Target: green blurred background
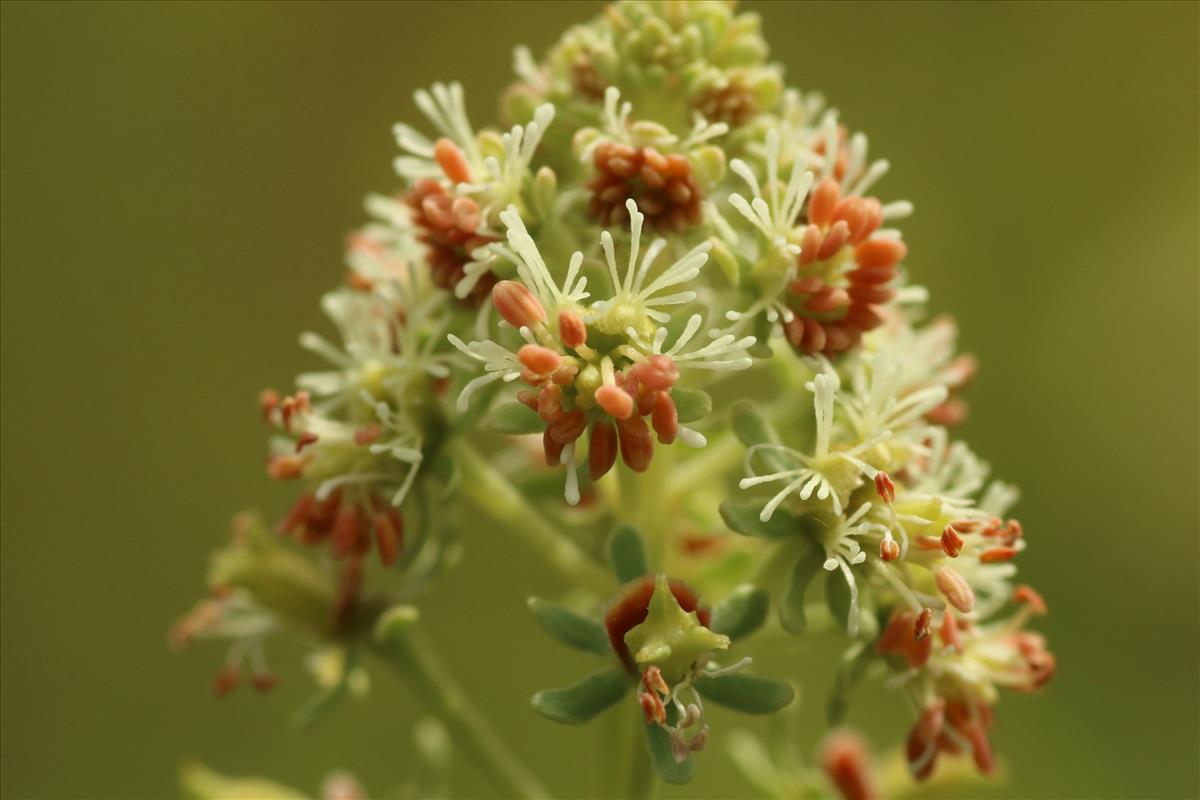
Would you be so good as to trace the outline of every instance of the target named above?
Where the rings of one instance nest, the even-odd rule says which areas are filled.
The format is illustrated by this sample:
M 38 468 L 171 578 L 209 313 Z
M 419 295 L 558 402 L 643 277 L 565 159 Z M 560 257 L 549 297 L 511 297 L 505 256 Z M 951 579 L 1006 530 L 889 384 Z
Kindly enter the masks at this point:
M 383 673 L 372 693 L 309 734 L 293 733 L 286 718 L 310 689 L 294 648 L 270 650 L 285 680 L 274 694 L 212 700 L 206 687 L 222 655 L 216 647 L 173 656 L 164 645 L 167 626 L 202 590 L 203 561 L 236 510 L 253 504 L 278 514 L 285 494 L 265 479 L 255 394 L 311 363 L 295 344 L 297 331 L 321 325 L 317 295 L 339 280 L 342 235 L 360 221 L 362 194 L 392 188 L 390 123 L 416 117 L 410 93 L 440 78 L 464 81 L 478 123 L 491 119 L 517 42 L 541 49 L 600 4 L 69 4 L 4 2 L 2 9 L 3 215 L 2 794 L 7 797 L 153 797 L 176 794 L 176 764 L 191 755 L 229 772 L 269 774 L 311 791 L 329 767 L 352 769 L 377 793 L 405 774 L 418 701 Z M 1032 539 L 1022 574 L 1046 594 L 1053 612 L 1045 622 L 1061 671 L 1042 697 L 1006 696 L 995 735 L 1011 776 L 991 797 L 1197 797 L 1198 787 L 1198 236 L 1198 4 L 745 4 L 763 15 L 767 35 L 793 86 L 821 89 L 894 165 L 884 191 L 913 200 L 918 213 L 904 226 L 913 273 L 932 290 L 934 308 L 958 314 L 964 346 L 982 358 L 965 437 L 1025 494 L 1017 511 Z M 544 767 L 552 791 L 584 797 L 597 770 L 592 733 L 544 724 L 527 709 L 529 691 L 581 672 L 584 660 L 546 643 L 523 612 L 523 595 L 560 589 L 500 539 L 467 531 L 468 558 L 425 605 L 431 633 L 521 754 Z M 805 684 L 813 740 L 833 653 L 814 642 L 785 661 Z M 881 745 L 906 725 L 898 698 L 871 691 L 852 712 Z M 746 791 L 714 746 L 688 796 L 727 797 Z M 490 791 L 466 766 L 455 777 L 463 797 Z

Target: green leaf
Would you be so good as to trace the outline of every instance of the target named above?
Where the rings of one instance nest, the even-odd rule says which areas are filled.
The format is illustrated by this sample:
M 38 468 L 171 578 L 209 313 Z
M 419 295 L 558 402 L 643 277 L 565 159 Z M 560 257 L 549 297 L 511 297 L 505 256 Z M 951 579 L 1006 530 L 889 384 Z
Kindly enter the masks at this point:
M 485 427 L 492 432 L 508 435 L 517 435 L 541 433 L 546 429 L 546 422 L 534 411 L 524 404 L 517 402 L 511 402 L 497 405 L 485 420 Z
M 705 417 L 712 411 L 712 398 L 702 390 L 678 387 L 671 389 L 671 397 L 675 404 L 679 423 L 688 423 L 696 421 Z
M 611 649 L 607 636 L 602 625 L 597 621 L 590 619 L 544 599 L 531 596 L 526 603 L 541 626 L 552 636 L 564 644 L 577 649 L 597 654 L 608 654 Z
M 568 687 L 539 691 L 532 698 L 532 706 L 541 715 L 555 722 L 576 725 L 582 724 L 620 700 L 633 685 L 633 678 L 622 668 L 614 667 L 593 674 Z
M 757 676 L 737 673 L 713 677 L 703 678 L 696 683 L 696 689 L 705 698 L 723 706 L 749 714 L 769 714 L 777 712 L 789 705 L 795 697 L 794 689 L 787 683 Z
M 623 584 L 648 574 L 649 570 L 642 537 L 637 529 L 627 524 L 622 524 L 615 528 L 610 538 L 609 549 L 611 563 L 619 583 Z
M 787 538 L 801 534 L 805 528 L 799 517 L 782 508 L 777 508 L 769 521 L 765 522 L 760 520 L 761 506 L 723 501 L 719 507 L 719 512 L 728 527 L 735 532 L 749 536 L 771 539 Z
M 669 784 L 680 785 L 689 783 L 694 776 L 695 766 L 690 756 L 682 762 L 677 763 L 674 758 L 669 735 L 663 728 L 657 725 L 645 725 L 648 746 L 655 771 L 661 781 Z M 669 721 L 673 724 L 676 716 L 674 707 L 669 707 Z
M 751 634 L 760 627 L 767 615 L 769 606 L 769 592 L 748 584 L 744 584 L 735 588 L 731 594 L 713 608 L 710 627 L 713 631 L 726 635 L 735 640 Z
M 781 593 L 778 613 L 781 626 L 792 635 L 803 635 L 807 629 L 807 621 L 805 609 L 805 594 L 808 586 L 820 569 L 824 559 L 824 553 L 818 547 L 810 546 L 798 557 L 785 583 Z

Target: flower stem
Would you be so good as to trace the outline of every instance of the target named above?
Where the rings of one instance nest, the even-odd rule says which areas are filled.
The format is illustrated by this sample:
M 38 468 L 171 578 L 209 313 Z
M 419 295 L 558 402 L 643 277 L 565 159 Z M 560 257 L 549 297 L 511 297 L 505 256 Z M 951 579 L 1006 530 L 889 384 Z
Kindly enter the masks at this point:
M 412 606 L 399 606 L 381 616 L 375 628 L 374 651 L 407 681 L 414 693 L 447 728 L 454 743 L 505 798 L 548 798 L 549 794 L 530 771 L 517 758 L 449 674 L 434 652 L 430 643 L 414 629 L 419 613 Z
M 507 533 L 519 539 L 571 584 L 584 587 L 603 595 L 611 593 L 613 580 L 609 573 L 587 555 L 541 515 L 505 476 L 489 464 L 471 445 L 460 439 L 451 446 L 462 476 L 460 491 L 474 509 L 503 525 Z

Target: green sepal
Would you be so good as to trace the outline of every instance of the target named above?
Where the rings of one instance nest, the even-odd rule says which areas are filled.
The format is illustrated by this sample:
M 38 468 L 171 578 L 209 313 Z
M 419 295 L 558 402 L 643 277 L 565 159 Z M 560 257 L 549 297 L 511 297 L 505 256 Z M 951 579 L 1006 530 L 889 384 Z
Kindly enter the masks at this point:
M 447 434 L 450 439 L 474 429 L 489 410 L 496 396 L 504 385 L 503 381 L 495 381 L 481 388 L 472 395 L 469 408 L 451 419 Z
M 766 618 L 769 607 L 769 593 L 765 590 L 748 584 L 744 584 L 737 587 L 722 601 L 715 606 L 712 611 L 710 628 L 715 632 L 726 635 L 735 641 L 752 633 L 760 627 Z
M 778 508 L 767 522 L 763 522 L 760 517 L 761 507 L 753 505 L 724 501 L 719 506 L 720 515 L 730 529 L 742 535 L 768 539 L 783 539 L 798 535 L 805 529 L 800 518 L 783 508 Z
M 712 410 L 712 398 L 702 390 L 677 387 L 672 389 L 670 395 L 676 406 L 678 422 L 683 423 L 695 422 L 707 416 Z
M 645 725 L 646 736 L 653 766 L 659 779 L 666 783 L 680 785 L 689 783 L 694 778 L 695 766 L 690 755 L 681 762 L 676 762 L 673 753 L 669 734 L 659 725 Z M 675 724 L 679 718 L 673 705 L 668 705 L 668 724 Z
M 759 313 L 752 322 L 751 333 L 756 339 L 755 343 L 747 351 L 750 356 L 757 359 L 768 359 L 773 355 L 770 343 L 773 324 L 765 313 Z
M 733 674 L 702 678 L 695 684 L 698 692 L 705 698 L 725 707 L 745 713 L 758 715 L 775 713 L 789 705 L 795 697 L 795 690 L 787 683 L 767 678 L 737 673 Z
M 358 651 L 356 647 L 347 647 L 343 659 L 342 675 L 336 684 L 320 691 L 311 697 L 293 714 L 292 723 L 298 730 L 307 730 L 322 720 L 349 696 L 350 678 L 357 666 L 358 658 Z
M 642 537 L 638 530 L 630 525 L 622 524 L 614 529 L 609 542 L 609 552 L 611 564 L 618 581 L 622 585 L 647 574 L 649 570 Z
M 850 587 L 841 569 L 837 569 L 828 573 L 825 582 L 825 598 L 832 617 L 852 638 L 857 636 L 859 627 L 858 608 L 852 606 Z
M 739 440 L 748 447 L 759 445 L 779 445 L 781 440 L 773 426 L 759 407 L 750 401 L 739 401 L 731 408 L 731 425 Z M 756 456 L 770 473 L 795 469 L 798 465 L 794 459 L 776 447 L 766 447 L 756 451 Z
M 546 427 L 546 422 L 534 411 L 524 404 L 517 402 L 510 402 L 497 405 L 488 415 L 484 423 L 485 428 L 492 432 L 507 435 L 520 435 L 542 433 Z
M 836 673 L 826 706 L 826 717 L 831 728 L 843 724 L 848 708 L 851 691 L 876 656 L 875 644 L 871 642 L 862 644 L 857 651 L 850 649 L 843 657 Z
M 553 637 L 567 646 L 595 654 L 606 654 L 612 651 L 603 627 L 600 623 L 539 597 L 530 597 L 527 601 L 528 606 L 541 626 Z
M 550 720 L 564 724 L 581 725 L 620 700 L 634 684 L 632 676 L 622 668 L 614 667 L 593 674 L 576 683 L 566 687 L 539 691 L 532 698 L 531 703 L 535 711 Z
M 803 635 L 807 629 L 807 620 L 805 608 L 805 594 L 808 586 L 822 566 L 824 559 L 824 552 L 817 547 L 809 546 L 799 555 L 781 591 L 778 613 L 780 624 L 786 631 L 794 635 Z

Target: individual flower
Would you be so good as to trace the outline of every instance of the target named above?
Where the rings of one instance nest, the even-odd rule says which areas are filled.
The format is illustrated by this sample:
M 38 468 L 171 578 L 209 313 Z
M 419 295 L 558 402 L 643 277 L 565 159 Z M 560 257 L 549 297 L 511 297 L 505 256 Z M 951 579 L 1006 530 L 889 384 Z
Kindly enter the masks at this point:
M 545 103 L 537 108 L 529 124 L 515 126 L 503 135 L 488 131 L 477 135 L 467 116 L 461 84 L 449 84 L 435 84 L 431 91 L 417 91 L 415 98 L 418 106 L 442 136 L 432 142 L 407 124 L 397 124 L 394 129 L 398 145 L 408 154 L 395 159 L 396 171 L 411 184 L 405 199 L 419 233 L 417 238 L 427 247 L 427 262 L 436 285 L 477 306 L 485 301 L 496 280 L 474 254 L 498 238 L 492 228 L 501 209 L 513 204 L 525 206 L 524 194 L 533 181 L 532 162 L 541 139 L 554 117 L 554 106 Z
M 688 349 L 702 323 L 695 314 L 669 348 L 664 349 L 669 332 L 658 324 L 671 321 L 667 309 L 692 302 L 696 292 L 680 288 L 694 281 L 707 260 L 708 244 L 704 242 L 652 276 L 655 261 L 668 244 L 662 238 L 651 243 L 643 255 L 640 251 L 643 216 L 630 200 L 630 253 L 623 275 L 618 265 L 613 238 L 606 230 L 600 238 L 613 288 L 608 297 L 587 303 L 586 279 L 580 276 L 583 253 L 574 253 L 560 287 L 514 207 L 501 215 L 507 227 L 508 247 L 496 250 L 517 265 L 518 280 L 497 283 L 492 299 L 499 316 L 519 331 L 525 343 L 515 352 L 491 340 L 465 343 L 452 335 L 450 340 L 462 353 L 484 365 L 485 374 L 467 383 L 459 397 L 459 408 L 464 411 L 478 388 L 495 381 L 520 381 L 531 388 L 519 392 L 516 399 L 537 414 L 543 424 L 543 448 L 548 466 L 567 465 L 566 499 L 574 505 L 580 498 L 575 466 L 576 442 L 587 434 L 589 474 L 596 481 L 612 468 L 619 452 L 626 466 L 639 473 L 647 468 L 655 451 L 651 430 L 661 444 L 672 444 L 678 437 L 687 444 L 703 446 L 704 438 L 681 424 L 693 418 L 693 410 L 706 408 L 707 396 L 676 387 L 682 369 L 723 370 L 747 368 L 752 362 L 745 353 L 754 338 L 723 335 L 696 349 Z M 677 400 L 682 396 L 689 402 L 682 415 Z
M 539 691 L 531 700 L 536 711 L 555 722 L 581 725 L 637 688 L 637 704 L 644 721 L 651 753 L 658 776 L 669 783 L 687 783 L 692 775 L 691 754 L 704 749 L 710 735 L 704 712 L 704 699 L 754 715 L 775 712 L 788 705 L 795 695 L 789 685 L 741 673 L 751 660 L 747 657 L 722 668 L 715 661 L 716 653 L 727 649 L 732 641 L 753 632 L 762 622 L 766 612 L 765 595 L 757 591 L 735 593 L 713 610 L 703 605 L 691 586 L 660 574 L 648 574 L 640 533 L 626 526 L 616 529 L 610 541 L 610 557 L 621 588 L 607 606 L 601 622 L 540 598 L 531 598 L 529 604 L 540 624 L 554 637 L 575 648 L 614 659 L 617 664 L 566 688 Z

